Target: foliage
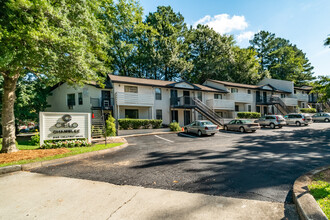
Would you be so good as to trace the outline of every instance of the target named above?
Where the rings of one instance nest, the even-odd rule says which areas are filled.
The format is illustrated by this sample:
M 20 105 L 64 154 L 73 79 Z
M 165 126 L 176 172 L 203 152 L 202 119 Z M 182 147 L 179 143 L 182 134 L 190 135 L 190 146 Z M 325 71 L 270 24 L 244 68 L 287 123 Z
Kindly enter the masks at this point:
M 39 148 L 44 149 L 48 149 L 61 148 L 65 148 L 82 147 L 90 147 L 91 145 L 85 138 L 84 140 L 80 139 L 82 140 L 62 140 L 52 141 L 54 140 L 45 141 L 45 143 Z
M 106 136 L 116 136 L 116 129 L 115 120 L 111 114 L 109 114 L 108 119 L 106 121 Z
M 315 113 L 318 111 L 314 108 L 301 108 L 299 109 L 301 113 Z
M 237 115 L 238 118 L 251 119 L 260 118 L 261 116 L 262 115 L 258 112 L 238 112 Z
M 312 93 L 314 93 L 318 94 L 319 100 L 318 98 L 318 102 L 322 102 L 324 103 L 329 102 L 330 96 L 330 76 L 319 76 L 318 80 L 313 83 L 313 88 Z
M 11 91 L 15 91 L 17 79 L 24 76 L 28 73 L 32 73 L 39 78 L 45 77 L 47 81 L 52 83 L 60 81 L 67 82 L 70 84 L 81 84 L 84 82 L 92 80 L 102 82 L 103 78 L 100 76 L 107 71 L 104 65 L 106 58 L 105 48 L 108 46 L 106 41 L 107 37 L 102 30 L 104 29 L 103 24 L 98 18 L 103 12 L 100 6 L 103 1 L 91 0 L 88 1 L 80 0 L 73 1 L 69 0 L 56 1 L 50 0 L 26 0 L 22 1 L 0 1 L 0 10 L 2 15 L 0 18 L 0 72 L 4 79 L 6 86 L 3 92 L 2 112 L 7 111 L 6 118 L 2 113 L 2 123 L 8 124 L 3 135 L 6 140 L 6 145 L 1 152 L 7 152 L 10 150 L 15 150 L 12 142 L 15 135 L 13 105 L 16 99 L 10 97 Z
M 263 77 L 267 76 L 268 72 L 270 74 L 271 78 L 284 80 L 288 80 L 293 81 L 297 85 L 301 85 L 306 83 L 306 82 L 314 79 L 312 70 L 314 70 L 310 63 L 308 59 L 304 53 L 294 45 L 291 44 L 288 40 L 281 38 L 275 36 L 275 34 L 265 31 L 260 31 L 259 33 L 255 34 L 254 38 L 250 42 L 252 48 L 257 51 L 257 56 L 260 60 L 260 64 L 259 75 Z
M 181 131 L 181 127 L 180 127 L 179 123 L 175 122 L 173 122 L 169 124 L 169 127 L 171 131 Z
M 157 129 L 155 128 L 160 128 L 162 124 L 162 120 L 150 119 L 118 119 L 118 121 L 120 128 L 125 130 L 130 129 L 136 129 L 143 128 L 147 129 L 148 128 L 152 128 Z
M 323 180 L 319 180 L 317 181 L 313 181 L 308 187 L 310 192 L 313 196 L 327 217 L 328 218 L 330 218 L 330 183 L 327 182 Z
M 326 46 L 330 46 L 330 37 L 328 36 L 325 41 L 324 44 Z
M 39 145 L 40 143 L 40 134 L 39 133 L 31 137 L 31 144 L 34 145 Z

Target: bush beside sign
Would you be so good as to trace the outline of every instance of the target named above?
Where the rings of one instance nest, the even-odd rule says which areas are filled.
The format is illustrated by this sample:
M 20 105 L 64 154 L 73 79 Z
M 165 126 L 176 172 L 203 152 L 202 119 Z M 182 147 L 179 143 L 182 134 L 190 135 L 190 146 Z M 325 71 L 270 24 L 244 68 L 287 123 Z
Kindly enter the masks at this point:
M 62 113 L 44 112 L 40 112 L 40 146 L 42 146 L 45 140 L 51 140 L 58 141 L 56 140 L 75 139 L 86 139 L 91 143 L 91 117 L 90 113 Z

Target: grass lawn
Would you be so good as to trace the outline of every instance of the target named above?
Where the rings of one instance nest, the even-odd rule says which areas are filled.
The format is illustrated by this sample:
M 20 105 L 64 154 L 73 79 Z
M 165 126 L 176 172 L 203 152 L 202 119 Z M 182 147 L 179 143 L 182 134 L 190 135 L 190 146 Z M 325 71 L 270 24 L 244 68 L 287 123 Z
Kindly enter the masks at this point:
M 1 167 L 12 165 L 23 164 L 41 161 L 43 161 L 61 158 L 79 154 L 106 149 L 118 146 L 124 144 L 122 143 L 111 143 L 106 145 L 104 144 L 100 144 L 94 145 L 90 147 L 84 147 L 66 148 L 70 151 L 67 153 L 54 155 L 52 156 L 35 158 L 35 159 L 24 160 L 20 160 L 13 162 L 0 164 L 0 168 Z M 39 148 L 39 146 L 33 145 L 31 145 L 29 141 L 18 141 L 18 148 L 21 150 L 35 150 Z M 1 145 L 0 148 L 1 150 Z
M 330 185 L 329 181 L 330 175 L 330 170 L 326 170 L 328 171 L 323 172 L 316 176 L 312 182 L 308 187 L 311 193 L 321 208 L 326 215 L 329 220 L 330 218 Z

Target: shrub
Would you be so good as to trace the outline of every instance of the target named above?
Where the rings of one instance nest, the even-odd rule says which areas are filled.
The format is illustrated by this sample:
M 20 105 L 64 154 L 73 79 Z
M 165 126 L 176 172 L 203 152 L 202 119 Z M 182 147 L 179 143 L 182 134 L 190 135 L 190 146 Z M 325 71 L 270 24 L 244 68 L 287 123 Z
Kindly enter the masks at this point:
M 315 108 L 301 108 L 300 111 L 302 113 L 316 113 L 317 112 Z
M 261 116 L 261 114 L 257 112 L 238 112 L 237 115 L 238 118 L 253 119 L 262 117 Z
M 126 130 L 129 129 L 134 129 L 145 128 L 143 129 L 152 128 L 160 128 L 162 124 L 162 120 L 144 119 L 118 119 L 118 122 L 121 130 L 122 129 Z
M 116 136 L 116 129 L 115 120 L 112 116 L 111 113 L 106 121 L 106 135 L 109 136 Z
M 31 142 L 30 140 L 31 144 L 35 145 L 39 145 L 40 143 L 40 134 L 39 133 L 31 137 Z
M 53 141 L 55 140 L 49 140 L 45 141 L 43 145 L 39 148 L 44 149 L 48 149 L 61 148 L 65 148 L 82 147 L 87 147 L 91 146 L 91 142 L 90 144 L 86 139 L 79 139 L 75 140 L 59 140 Z
M 171 122 L 173 123 L 170 123 L 169 128 L 170 126 L 171 131 L 181 131 L 181 127 L 180 127 L 179 123 L 175 122 Z

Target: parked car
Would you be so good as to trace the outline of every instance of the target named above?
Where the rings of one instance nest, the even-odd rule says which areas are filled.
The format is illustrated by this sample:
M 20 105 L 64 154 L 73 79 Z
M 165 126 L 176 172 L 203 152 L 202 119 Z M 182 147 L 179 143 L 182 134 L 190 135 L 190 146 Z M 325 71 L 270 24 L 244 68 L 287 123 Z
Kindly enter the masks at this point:
M 198 135 L 198 136 L 207 135 L 214 135 L 218 130 L 219 128 L 220 127 L 207 120 L 197 120 L 188 125 L 184 126 L 184 129 L 185 133 L 194 133 Z
M 262 117 L 255 121 L 255 123 L 259 123 L 261 127 L 270 126 L 270 128 L 275 129 L 276 127 L 280 128 L 285 125 L 286 125 L 286 122 L 282 115 L 267 115 L 263 117 Z
M 312 117 L 308 114 L 292 113 L 294 114 L 289 114 L 284 117 L 286 120 L 287 125 L 294 125 L 299 126 L 303 125 L 308 126 L 306 125 L 312 124 Z
M 244 132 L 254 132 L 258 129 L 260 129 L 260 127 L 259 123 L 255 123 L 249 120 L 241 119 L 235 119 L 224 125 L 224 130 L 228 131 L 229 130 Z
M 312 118 L 314 122 L 317 121 L 319 121 L 330 122 L 330 113 L 317 113 L 313 115 Z

